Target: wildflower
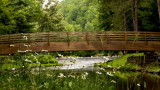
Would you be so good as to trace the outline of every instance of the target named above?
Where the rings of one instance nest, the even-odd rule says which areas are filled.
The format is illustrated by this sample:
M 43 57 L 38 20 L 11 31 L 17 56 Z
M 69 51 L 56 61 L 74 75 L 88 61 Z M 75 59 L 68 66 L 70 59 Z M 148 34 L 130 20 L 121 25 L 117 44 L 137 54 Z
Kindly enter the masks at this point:
M 61 73 L 60 74 L 58 77 L 62 78 L 63 77 L 67 77 L 63 75 L 65 74 Z
M 116 68 L 119 69 L 120 69 L 120 65 L 119 67 Z
M 42 50 L 42 52 L 48 52 L 48 50 Z
M 87 76 L 89 74 L 86 72 L 83 73 Z
M 112 66 L 108 65 L 107 66 L 108 68 L 112 68 Z
M 52 75 L 48 74 L 47 75 L 48 77 L 52 77 Z
M 22 53 L 26 52 L 27 51 L 22 51 L 18 50 L 17 52 Z
M 17 70 L 15 69 L 17 68 L 12 68 L 13 71 Z
M 137 86 L 140 86 L 140 84 L 137 84 Z
M 13 76 L 18 77 L 19 77 L 19 74 L 17 74 Z
M 84 74 L 81 75 L 81 76 L 83 80 L 86 79 L 86 75 Z
M 76 77 L 72 75 L 68 75 L 68 77 L 70 77 L 74 78 Z
M 107 72 L 107 75 L 111 76 L 115 76 L 109 72 Z
M 33 63 L 31 62 L 33 61 L 26 59 L 24 61 L 29 63 Z
M 56 67 L 59 69 L 60 69 L 60 66 Z
M 117 82 L 113 80 L 110 82 L 115 83 Z
M 102 70 L 106 70 L 104 68 L 100 68 Z
M 32 52 L 32 50 L 26 50 L 26 52 Z
M 25 47 L 30 47 L 32 45 L 28 45 L 24 44 Z
M 36 55 L 40 55 L 39 54 L 35 52 Z
M 24 39 L 27 40 L 28 40 L 27 36 L 23 36 Z
M 41 63 L 37 61 L 36 63 L 39 64 Z
M 59 54 L 57 55 L 60 57 L 63 55 Z
M 10 47 L 14 47 L 14 45 L 12 44 L 10 44 Z
M 98 74 L 102 74 L 102 73 L 97 71 L 96 73 Z

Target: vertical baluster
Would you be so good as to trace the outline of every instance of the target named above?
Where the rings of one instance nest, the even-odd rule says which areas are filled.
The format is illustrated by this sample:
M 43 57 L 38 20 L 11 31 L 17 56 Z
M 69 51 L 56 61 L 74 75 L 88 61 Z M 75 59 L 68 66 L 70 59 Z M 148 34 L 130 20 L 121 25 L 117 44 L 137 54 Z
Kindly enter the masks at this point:
M 27 37 L 28 35 L 28 46 L 30 43 L 30 34 L 28 33 Z
M 11 43 L 10 38 L 10 33 L 8 39 L 9 44 L 9 48 Z
M 68 46 L 70 45 L 69 41 L 70 42 L 69 36 L 69 32 L 67 32 L 67 38 Z
M 50 33 L 48 31 L 48 47 L 50 44 Z
M 125 30 L 125 40 L 127 46 L 127 32 Z
M 147 34 L 146 36 L 147 33 L 145 31 L 145 43 L 147 46 Z
M 89 45 L 88 34 L 88 32 L 86 32 L 86 40 L 88 45 Z

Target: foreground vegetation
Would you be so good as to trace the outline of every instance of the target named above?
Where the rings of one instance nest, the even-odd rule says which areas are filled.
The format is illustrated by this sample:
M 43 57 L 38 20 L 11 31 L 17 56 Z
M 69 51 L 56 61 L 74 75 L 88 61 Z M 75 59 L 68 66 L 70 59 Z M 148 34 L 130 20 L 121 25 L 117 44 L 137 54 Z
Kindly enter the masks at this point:
M 67 72 L 65 72 L 58 70 L 45 70 L 44 68 L 40 68 L 39 66 L 39 70 L 34 71 L 30 69 L 26 69 L 22 68 L 20 69 L 2 72 L 0 74 L 0 89 L 29 89 L 33 90 L 38 89 L 45 89 L 64 90 L 98 90 L 102 89 L 113 90 L 122 89 L 124 90 L 131 89 L 135 88 L 133 89 L 135 90 L 142 87 L 144 88 L 154 88 L 154 89 L 158 88 L 159 84 L 157 81 L 160 80 L 160 77 L 155 75 L 148 75 L 139 73 L 129 72 L 116 72 L 100 70 L 98 71 L 91 71 L 87 72 L 81 71 L 77 72 L 72 70 L 72 71 L 67 70 Z M 148 79 L 151 79 L 151 81 L 146 80 Z M 142 78 L 144 77 L 147 78 L 147 79 Z M 154 85 L 150 84 L 153 83 L 154 83 Z M 128 86 L 125 85 L 128 84 Z
M 16 54 L 12 56 L 9 57 L 11 58 L 6 57 L 7 56 L 1 56 L 1 58 L 5 58 L 5 57 L 7 58 L 5 59 L 0 61 L 1 63 L 0 69 L 4 70 L 5 69 L 9 70 L 13 68 L 15 68 L 15 69 L 23 67 L 28 68 L 36 67 L 43 66 L 41 67 L 45 66 L 43 67 L 50 66 L 58 66 L 63 64 L 59 63 L 58 62 L 55 57 L 52 57 L 49 53 L 47 54 L 38 54 L 38 55 L 31 53 L 27 53 L 25 54 Z

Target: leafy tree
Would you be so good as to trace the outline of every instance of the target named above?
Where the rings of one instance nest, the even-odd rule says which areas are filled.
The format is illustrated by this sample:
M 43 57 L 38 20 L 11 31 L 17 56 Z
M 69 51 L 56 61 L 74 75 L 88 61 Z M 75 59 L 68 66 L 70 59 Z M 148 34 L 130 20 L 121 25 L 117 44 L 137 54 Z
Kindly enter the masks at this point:
M 49 0 L 49 1 L 45 8 L 43 8 L 43 13 L 41 19 L 40 17 L 39 26 L 40 26 L 39 29 L 40 32 L 44 32 L 57 31 L 64 31 L 64 29 L 63 25 L 61 21 L 62 20 L 62 16 L 59 14 L 57 14 L 58 6 L 58 1 L 56 0 Z M 53 3 L 54 3 L 54 5 L 50 4 Z
M 129 30 L 133 31 L 135 27 L 134 24 L 137 20 L 135 19 L 135 15 L 137 15 L 133 12 L 135 7 L 134 5 L 132 8 L 132 3 L 130 2 L 135 0 L 133 0 L 99 0 L 100 4 L 99 13 L 99 23 L 100 21 L 99 27 L 104 30 Z M 137 7 L 138 11 L 137 13 L 138 17 L 138 21 L 139 25 L 137 26 L 140 32 L 141 31 L 159 31 L 160 29 L 160 23 L 158 19 L 158 8 L 156 0 L 147 0 L 149 1 L 143 0 L 138 1 L 138 7 L 136 6 Z M 131 11 L 132 12 L 134 13 L 132 15 Z M 133 2 L 134 4 L 136 3 L 134 2 Z
M 88 31 L 87 29 L 88 26 L 87 25 L 91 24 L 89 25 L 93 27 L 90 29 L 94 30 L 97 30 L 98 16 L 97 18 L 98 14 L 98 1 L 96 0 L 64 0 L 61 4 L 60 3 L 61 7 L 59 11 L 59 13 L 62 13 L 64 17 L 64 21 L 69 23 L 69 24 L 73 25 L 75 31 L 79 31 L 77 30 L 84 31 Z M 91 28 L 88 28 L 89 29 Z
M 13 8 L 9 5 L 11 4 L 10 0 L 1 0 L 0 3 L 0 34 L 12 33 L 12 32 L 16 26 L 14 25 L 16 25 L 13 14 Z
M 13 5 L 12 3 L 12 5 L 14 9 L 15 14 L 13 15 L 15 15 L 14 19 L 16 20 L 16 28 L 14 29 L 18 30 L 15 32 L 19 33 L 18 32 L 20 33 L 33 32 L 36 30 L 32 30 L 35 28 L 35 24 L 36 25 L 39 18 L 41 14 L 41 10 L 40 3 L 34 0 L 12 0 Z
M 23 33 L 34 32 L 36 30 L 35 27 L 37 23 L 36 23 L 41 14 L 41 9 L 39 3 L 40 5 L 40 3 L 34 0 L 1 0 L 0 3 L 0 30 L 1 28 L 0 34 L 15 33 Z
M 139 8 L 138 12 L 139 26 L 139 30 L 144 31 L 160 31 L 160 23 L 158 14 L 157 10 L 158 11 L 157 3 L 156 0 L 148 0 L 150 1 L 141 0 L 141 2 L 139 2 L 139 6 L 138 10 Z
M 85 31 L 93 31 L 94 29 L 94 27 L 92 23 L 88 22 L 87 23 L 86 25 L 85 23 Z

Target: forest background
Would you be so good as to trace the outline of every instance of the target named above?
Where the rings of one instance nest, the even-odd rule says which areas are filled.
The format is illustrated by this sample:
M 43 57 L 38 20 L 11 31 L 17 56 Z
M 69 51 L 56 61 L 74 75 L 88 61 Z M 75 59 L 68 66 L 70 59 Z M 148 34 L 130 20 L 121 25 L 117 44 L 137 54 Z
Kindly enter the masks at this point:
M 43 32 L 57 32 L 64 31 L 68 32 L 73 31 L 122 31 L 126 30 L 129 31 L 133 31 L 134 29 L 134 14 L 133 9 L 134 11 L 133 3 L 137 0 L 64 0 L 60 2 L 56 0 L 48 0 L 48 3 L 44 5 L 45 0 L 1 0 L 0 3 L 0 34 L 7 34 L 22 33 Z M 160 31 L 160 23 L 158 9 L 158 1 L 160 0 L 138 0 L 137 4 L 138 8 L 138 31 Z
M 62 32 L 84 31 L 133 31 L 137 28 L 138 31 L 154 31 L 159 32 L 160 30 L 160 0 L 64 0 L 60 2 L 56 0 L 48 0 L 48 3 L 46 3 L 46 0 L 0 0 L 0 35 L 3 34 L 27 33 L 42 32 L 59 32 L 64 31 Z M 93 52 L 87 51 L 83 56 L 88 56 L 88 54 L 86 53 L 90 53 L 94 55 L 97 52 Z M 85 52 L 83 51 L 79 51 L 81 54 Z M 67 56 L 67 54 L 69 52 L 65 52 Z M 108 51 L 111 53 L 113 52 Z M 113 51 L 116 52 L 118 51 Z

